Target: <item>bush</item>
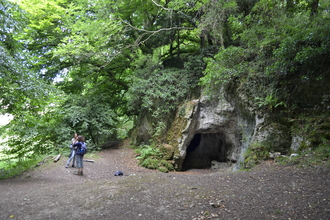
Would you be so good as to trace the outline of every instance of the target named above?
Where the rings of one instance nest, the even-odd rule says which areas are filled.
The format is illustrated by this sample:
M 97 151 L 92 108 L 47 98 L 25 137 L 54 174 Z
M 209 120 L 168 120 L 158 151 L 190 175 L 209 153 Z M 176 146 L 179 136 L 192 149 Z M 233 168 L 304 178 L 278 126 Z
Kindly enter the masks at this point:
M 159 149 L 153 147 L 149 145 L 143 145 L 135 151 L 135 152 L 140 155 L 137 158 L 138 160 L 143 161 L 148 158 L 152 156 L 159 156 L 160 154 Z
M 255 143 L 245 152 L 244 159 L 245 157 L 244 164 L 244 168 L 249 169 L 258 164 L 263 160 L 269 159 L 269 154 L 270 150 L 269 147 L 262 143 L 258 142 L 256 143 Z
M 4 161 L 4 167 L 3 165 L 1 170 L 0 168 L 0 179 L 4 179 L 22 174 L 24 171 L 28 170 L 37 165 L 37 163 L 41 160 L 41 156 L 37 157 L 38 156 L 33 156 L 35 157 L 29 158 L 13 159 L 9 159 L 8 161 Z
M 157 148 L 150 145 L 144 145 L 134 151 L 140 155 L 136 157 L 139 161 L 138 164 L 144 167 L 151 169 L 157 169 L 162 172 L 168 172 L 172 170 L 173 170 L 173 166 L 172 162 L 167 160 L 161 159 L 162 157 L 163 159 L 163 153 Z
M 139 162 L 141 166 L 151 169 L 157 169 L 159 166 L 159 160 L 151 157 L 149 157 L 145 159 L 144 160 Z

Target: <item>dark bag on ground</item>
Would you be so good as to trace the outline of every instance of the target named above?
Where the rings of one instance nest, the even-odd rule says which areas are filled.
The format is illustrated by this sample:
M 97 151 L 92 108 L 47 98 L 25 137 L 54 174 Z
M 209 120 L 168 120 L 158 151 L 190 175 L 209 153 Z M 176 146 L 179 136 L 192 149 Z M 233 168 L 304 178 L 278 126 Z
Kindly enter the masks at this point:
M 80 144 L 82 145 L 80 146 L 78 146 L 76 150 L 76 154 L 79 155 L 83 155 L 87 153 L 87 147 L 85 143 L 84 142 Z
M 121 171 L 116 171 L 114 175 L 117 176 L 123 176 L 123 172 Z

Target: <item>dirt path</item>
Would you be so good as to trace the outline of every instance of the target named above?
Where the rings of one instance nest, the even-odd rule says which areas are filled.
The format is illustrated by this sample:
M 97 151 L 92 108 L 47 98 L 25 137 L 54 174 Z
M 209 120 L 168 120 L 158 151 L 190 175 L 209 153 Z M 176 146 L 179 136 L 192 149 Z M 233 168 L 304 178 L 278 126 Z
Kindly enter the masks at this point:
M 192 170 L 182 173 L 175 172 L 166 174 L 138 167 L 134 158 L 134 150 L 125 148 L 113 148 L 104 150 L 94 157 L 95 163 L 85 163 L 84 177 L 73 175 L 74 168 L 65 168 L 66 157 L 61 159 L 58 163 L 47 163 L 19 177 L 0 181 L 0 219 L 72 219 L 190 219 L 330 219 L 330 168 L 310 168 L 306 169 L 291 167 L 276 166 L 271 162 L 266 162 L 249 172 L 214 172 L 207 170 Z M 124 171 L 125 176 L 120 178 L 113 175 L 118 170 Z

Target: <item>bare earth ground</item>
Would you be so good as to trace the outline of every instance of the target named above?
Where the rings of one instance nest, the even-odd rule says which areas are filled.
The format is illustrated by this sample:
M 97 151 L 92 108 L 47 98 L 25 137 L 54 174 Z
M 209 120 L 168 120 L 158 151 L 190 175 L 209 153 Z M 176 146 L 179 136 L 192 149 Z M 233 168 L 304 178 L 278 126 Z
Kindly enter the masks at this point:
M 64 168 L 67 159 L 64 155 L 58 163 L 48 162 L 18 177 L 0 181 L 0 219 L 61 219 L 120 219 L 124 220 L 137 219 L 227 219 L 318 219 L 330 219 L 330 168 L 315 167 L 306 169 L 289 166 L 279 166 L 271 162 L 266 162 L 248 172 L 239 172 L 200 170 L 191 170 L 184 172 L 163 173 L 138 167 L 134 158 L 134 150 L 121 147 L 101 151 L 94 159 L 96 163 L 85 163 L 84 176 L 73 175 L 74 168 Z M 113 176 L 117 170 L 122 170 L 126 176 L 120 177 Z M 84 158 L 89 158 L 88 153 Z

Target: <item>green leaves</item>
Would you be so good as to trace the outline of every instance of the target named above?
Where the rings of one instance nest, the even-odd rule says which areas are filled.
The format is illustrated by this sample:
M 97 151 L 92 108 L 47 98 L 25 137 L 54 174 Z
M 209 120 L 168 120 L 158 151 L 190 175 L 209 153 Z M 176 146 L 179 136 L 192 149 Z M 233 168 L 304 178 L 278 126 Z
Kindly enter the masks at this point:
M 257 97 L 255 98 L 256 102 L 256 106 L 257 104 L 259 108 L 264 106 L 269 108 L 270 109 L 274 109 L 280 106 L 286 106 L 284 102 L 282 100 L 281 102 L 272 94 L 270 94 L 265 97 L 266 98 Z
M 142 109 L 152 113 L 153 117 L 157 118 L 161 118 L 167 115 L 177 108 L 178 103 L 182 100 L 189 94 L 190 90 L 196 87 L 198 81 L 192 73 L 198 71 L 189 69 L 184 70 L 173 68 L 164 69 L 157 65 L 157 60 L 152 60 L 152 56 L 144 56 L 144 65 L 135 70 L 135 74 L 131 78 L 131 84 L 127 96 L 129 100 L 130 109 Z M 196 68 L 192 64 L 189 68 Z
M 209 58 L 205 59 L 206 63 L 207 63 L 207 67 L 204 72 L 205 76 L 200 79 L 200 84 L 206 87 L 207 91 L 212 93 L 218 90 L 221 86 L 226 84 L 230 82 L 236 77 L 248 71 L 246 52 L 243 48 L 231 46 L 229 48 L 223 49 L 216 55 L 215 55 L 214 59 Z
M 93 146 L 102 144 L 111 138 L 116 138 L 116 129 L 118 122 L 117 118 L 118 116 L 112 106 L 108 104 L 102 97 L 96 96 L 94 98 L 88 97 L 77 97 L 76 99 L 72 100 L 63 106 L 63 119 L 67 126 L 72 128 L 79 134 L 81 134 L 86 137 L 86 139 L 91 141 L 91 145 Z
M 141 146 L 135 151 L 140 155 L 136 158 L 141 161 L 139 162 L 141 163 L 149 157 L 157 157 L 161 155 L 160 150 L 156 148 L 153 146 L 148 145 L 144 145 L 142 146 Z
M 51 83 L 53 78 L 62 70 L 59 60 L 53 58 L 52 53 L 54 49 L 59 43 L 64 36 L 68 33 L 68 29 L 65 29 L 63 21 L 64 15 L 68 12 L 65 7 L 67 0 L 47 0 L 42 2 L 35 0 L 23 0 L 18 3 L 21 8 L 25 11 L 26 17 L 28 20 L 27 25 L 21 30 L 25 30 L 16 36 L 16 39 L 20 41 L 24 46 L 26 51 L 30 56 L 26 61 L 29 65 L 29 69 L 34 72 L 38 73 L 39 77 Z
M 24 104 L 25 108 L 15 112 L 13 120 L 9 124 L 2 128 L 4 133 L 8 136 L 8 140 L 5 144 L 10 148 L 6 153 L 14 155 L 19 158 L 27 157 L 28 156 L 46 154 L 57 151 L 62 147 L 66 146 L 65 142 L 67 134 L 70 133 L 70 129 L 63 126 L 62 123 L 62 117 L 59 111 L 57 113 L 57 104 L 55 99 L 51 99 L 49 98 L 56 94 L 49 94 L 44 102 L 38 101 L 27 100 Z
M 17 36 L 23 29 L 24 21 L 23 12 L 15 5 L 6 1 L 1 1 L 1 6 L 0 20 L 4 22 L 0 22 L 0 80 L 0 97 L 1 111 L 13 114 L 32 109 L 36 109 L 32 105 L 38 106 L 38 101 L 43 99 L 45 95 L 50 88 L 44 85 L 33 72 L 28 72 L 28 59 L 30 58 L 22 46 L 20 42 L 16 40 Z
M 14 114 L 15 118 L 7 131 L 14 137 L 8 143 L 18 155 L 25 155 L 29 152 L 42 153 L 53 145 L 60 150 L 73 131 L 83 134 L 95 144 L 101 144 L 110 139 L 116 138 L 118 126 L 129 117 L 149 113 L 154 120 L 153 129 L 153 137 L 163 135 L 170 118 L 180 102 L 188 97 L 195 97 L 199 95 L 199 78 L 201 85 L 216 94 L 222 86 L 240 93 L 246 102 L 255 108 L 270 109 L 306 100 L 319 91 L 323 83 L 330 81 L 327 63 L 330 57 L 329 22 L 329 2 L 320 0 L 316 8 L 311 8 L 310 1 L 290 1 L 288 6 L 284 1 L 254 0 L 184 1 L 180 0 L 158 1 L 125 0 L 121 1 L 59 0 L 22 0 L 19 4 L 25 12 L 18 9 L 14 4 L 0 0 L 0 85 L 0 100 L 2 111 Z M 60 76 L 61 82 L 53 83 L 54 76 Z M 311 10 L 320 12 L 310 17 Z M 29 23 L 25 24 L 23 15 L 28 18 Z M 19 141 L 14 138 L 22 137 Z
M 244 5 L 245 9 L 243 14 L 231 14 L 228 20 L 232 33 L 232 39 L 235 39 L 235 46 L 230 46 L 221 50 L 213 59 L 209 58 L 205 59 L 208 65 L 205 71 L 205 75 L 201 80 L 201 85 L 205 86 L 214 96 L 223 84 L 245 95 L 245 100 L 250 107 L 256 104 L 260 107 L 267 106 L 271 109 L 281 106 L 294 107 L 301 104 L 306 105 L 316 102 L 315 97 L 323 93 L 322 89 L 316 88 L 326 88 L 321 84 L 329 81 L 329 72 L 324 65 L 330 57 L 329 51 L 329 16 L 326 12 L 329 8 L 329 4 L 324 1 L 320 1 L 317 9 L 321 14 L 310 16 L 311 5 L 306 1 L 292 2 L 288 9 L 282 1 L 272 1 L 264 0 L 246 3 L 237 0 L 238 10 L 242 10 Z M 255 94 L 259 95 L 255 99 Z

